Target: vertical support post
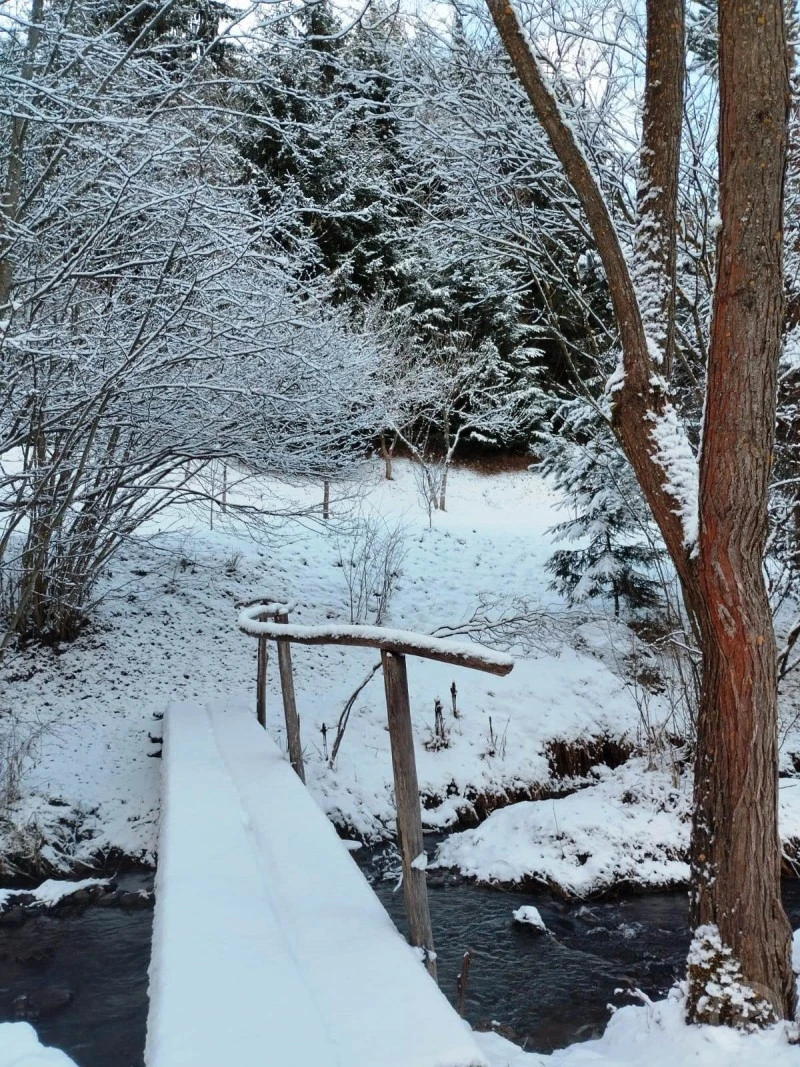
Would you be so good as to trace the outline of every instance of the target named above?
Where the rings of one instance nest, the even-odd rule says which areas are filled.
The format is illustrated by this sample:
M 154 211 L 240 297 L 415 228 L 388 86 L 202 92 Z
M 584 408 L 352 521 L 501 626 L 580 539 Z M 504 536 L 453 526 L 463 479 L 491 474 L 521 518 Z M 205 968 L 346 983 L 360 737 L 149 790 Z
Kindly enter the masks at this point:
M 300 731 L 300 723 L 296 705 L 290 645 L 289 641 L 278 639 L 276 642 L 288 746 L 291 765 L 304 784 L 305 780 Z M 275 615 L 276 623 L 288 624 L 288 615 L 284 613 Z
M 436 980 L 436 965 L 424 867 L 415 865 L 415 860 L 424 854 L 420 798 L 415 760 L 405 657 L 401 654 L 381 651 L 392 759 L 397 816 L 397 829 L 402 861 L 404 897 L 409 928 L 409 943 L 424 950 L 427 970 Z
M 461 1017 L 464 1018 L 465 1000 L 471 960 L 471 953 L 468 949 L 463 955 L 460 969 L 457 978 L 456 1010 Z
M 323 485 L 323 508 L 322 513 L 324 521 L 330 519 L 330 481 L 325 478 Z
M 258 640 L 257 663 L 257 685 L 256 702 L 257 720 L 262 727 L 266 729 L 266 694 L 268 654 L 266 637 L 260 636 Z

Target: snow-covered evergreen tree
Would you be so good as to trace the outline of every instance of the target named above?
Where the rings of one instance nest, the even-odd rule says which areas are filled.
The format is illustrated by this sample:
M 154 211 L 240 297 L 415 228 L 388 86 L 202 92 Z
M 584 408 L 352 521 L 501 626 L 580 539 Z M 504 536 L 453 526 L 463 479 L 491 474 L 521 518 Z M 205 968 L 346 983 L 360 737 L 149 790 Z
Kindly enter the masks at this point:
M 618 616 L 622 611 L 656 607 L 664 596 L 659 565 L 664 557 L 663 546 L 627 463 L 601 413 L 581 399 L 558 403 L 551 410 L 547 427 L 536 434 L 535 449 L 541 458 L 538 468 L 563 495 L 565 509 L 571 516 L 550 531 L 559 544 L 546 566 L 553 576 L 553 587 L 573 605 L 594 598 L 609 598 Z

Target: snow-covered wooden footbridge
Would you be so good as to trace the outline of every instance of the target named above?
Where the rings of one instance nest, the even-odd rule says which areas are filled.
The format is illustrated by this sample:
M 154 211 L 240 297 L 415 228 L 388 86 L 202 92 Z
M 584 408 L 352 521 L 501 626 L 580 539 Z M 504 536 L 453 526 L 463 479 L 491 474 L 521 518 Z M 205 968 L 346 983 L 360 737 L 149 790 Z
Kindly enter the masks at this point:
M 420 950 L 406 943 L 301 780 L 247 708 L 180 704 L 168 708 L 164 721 L 163 785 L 146 1059 L 148 1067 L 478 1067 L 485 1062 L 471 1034 L 420 962 Z M 492 673 L 507 673 L 512 664 L 489 654 Z M 291 640 L 305 640 L 300 626 L 281 630 Z M 266 621 L 256 635 L 275 637 Z M 464 646 L 451 645 L 450 652 L 463 660 Z M 395 650 L 381 655 L 403 659 L 396 639 Z M 449 643 L 440 642 L 433 651 L 447 653 Z M 414 647 L 414 654 L 430 655 L 432 650 Z M 393 679 L 386 675 L 387 699 Z

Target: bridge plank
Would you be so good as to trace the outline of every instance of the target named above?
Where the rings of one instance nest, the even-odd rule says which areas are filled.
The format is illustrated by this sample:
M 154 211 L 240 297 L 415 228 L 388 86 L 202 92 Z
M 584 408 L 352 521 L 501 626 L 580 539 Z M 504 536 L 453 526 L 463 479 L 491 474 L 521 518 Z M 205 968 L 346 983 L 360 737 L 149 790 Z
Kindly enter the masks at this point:
M 322 812 L 246 707 L 172 706 L 165 716 L 162 807 L 146 1060 L 148 1067 L 278 1067 L 474 1067 L 486 1065 L 473 1038 L 400 935 Z

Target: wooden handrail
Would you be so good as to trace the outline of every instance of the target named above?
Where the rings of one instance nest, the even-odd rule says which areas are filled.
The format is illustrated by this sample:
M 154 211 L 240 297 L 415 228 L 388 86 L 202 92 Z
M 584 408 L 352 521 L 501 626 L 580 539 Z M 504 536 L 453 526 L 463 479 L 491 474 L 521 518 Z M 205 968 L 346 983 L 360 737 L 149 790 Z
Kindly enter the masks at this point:
M 513 658 L 472 642 L 458 642 L 448 638 L 439 638 L 410 631 L 385 629 L 381 627 L 342 624 L 307 626 L 292 624 L 278 624 L 268 621 L 275 613 L 258 604 L 243 608 L 239 616 L 239 628 L 252 636 L 310 645 L 325 644 L 374 648 L 402 655 L 410 655 L 477 670 L 500 676 L 507 675 L 513 668 Z

